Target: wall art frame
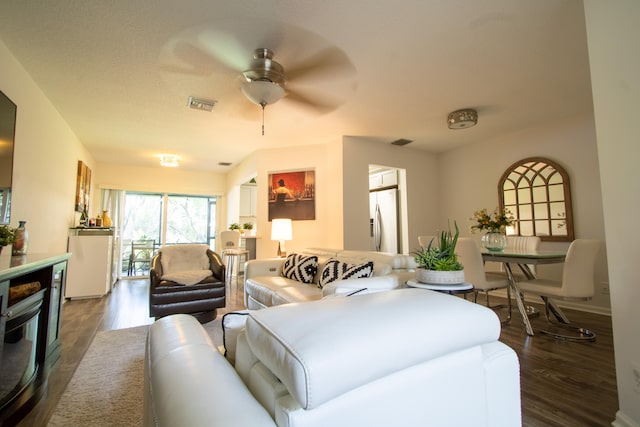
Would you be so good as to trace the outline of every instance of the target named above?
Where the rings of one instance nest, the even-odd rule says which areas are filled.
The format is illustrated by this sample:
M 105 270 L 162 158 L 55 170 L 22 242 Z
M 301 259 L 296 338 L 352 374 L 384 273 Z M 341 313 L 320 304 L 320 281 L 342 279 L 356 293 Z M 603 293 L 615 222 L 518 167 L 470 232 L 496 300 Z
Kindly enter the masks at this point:
M 89 209 L 91 177 L 91 170 L 85 163 L 79 160 L 77 170 L 77 180 L 75 202 L 75 211 L 79 212 L 88 211 Z
M 300 220 L 315 220 L 315 196 L 316 192 L 315 183 L 315 170 L 311 169 L 303 170 L 283 172 L 269 172 L 268 177 L 268 221 L 279 218 L 289 218 L 295 221 Z

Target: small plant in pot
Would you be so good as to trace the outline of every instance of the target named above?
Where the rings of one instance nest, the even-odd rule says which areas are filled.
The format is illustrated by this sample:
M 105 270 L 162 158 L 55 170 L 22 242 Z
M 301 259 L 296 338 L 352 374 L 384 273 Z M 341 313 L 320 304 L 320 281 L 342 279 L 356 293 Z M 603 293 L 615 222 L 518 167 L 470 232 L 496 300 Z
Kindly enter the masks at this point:
M 416 272 L 416 281 L 429 284 L 459 284 L 464 282 L 464 273 L 463 266 L 458 260 L 455 250 L 459 234 L 459 228 L 454 221 L 455 230 L 455 234 L 449 229 L 440 233 L 438 242 L 434 244 L 433 238 L 426 248 L 422 247 L 418 250 L 414 252 L 415 260 L 418 265 Z
M 236 230 L 241 231 L 242 229 L 239 223 L 233 223 L 229 225 L 229 230 Z
M 247 223 L 243 223 L 242 226 L 243 230 L 247 232 L 248 235 L 252 235 L 253 225 L 253 223 L 249 222 L 245 222 Z

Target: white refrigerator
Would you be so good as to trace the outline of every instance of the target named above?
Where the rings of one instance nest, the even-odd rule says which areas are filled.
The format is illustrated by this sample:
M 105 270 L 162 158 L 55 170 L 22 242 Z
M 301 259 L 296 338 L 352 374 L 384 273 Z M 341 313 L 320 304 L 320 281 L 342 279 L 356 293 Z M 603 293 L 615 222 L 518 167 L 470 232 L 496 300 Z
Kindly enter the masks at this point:
M 71 254 L 68 264 L 68 268 L 65 291 L 65 298 L 94 298 L 103 296 L 111 291 L 112 281 L 111 277 L 113 249 L 114 229 L 73 229 L 68 242 L 68 250 Z
M 398 253 L 399 244 L 398 225 L 398 205 L 397 188 L 392 188 L 378 191 L 374 190 L 370 191 L 370 224 L 371 250 L 381 252 Z

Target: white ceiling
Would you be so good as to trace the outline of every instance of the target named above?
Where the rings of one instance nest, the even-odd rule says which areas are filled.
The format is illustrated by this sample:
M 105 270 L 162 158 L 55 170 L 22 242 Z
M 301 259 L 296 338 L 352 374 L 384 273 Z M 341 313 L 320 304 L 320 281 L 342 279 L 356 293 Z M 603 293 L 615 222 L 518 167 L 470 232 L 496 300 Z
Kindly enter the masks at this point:
M 0 7 L 0 38 L 50 99 L 97 161 L 158 166 L 160 153 L 178 154 L 182 168 L 226 172 L 230 168 L 218 166 L 218 161 L 236 164 L 257 149 L 334 141 L 345 135 L 368 137 L 383 144 L 403 137 L 414 141 L 408 147 L 438 152 L 550 121 L 592 111 L 590 80 L 582 1 L 572 0 L 230 0 L 146 0 L 124 1 L 84 0 L 2 0 Z M 248 67 L 254 48 L 269 47 L 286 70 L 296 68 L 328 47 L 340 48 L 353 66 L 348 72 L 335 75 L 319 73 L 291 83 L 291 87 L 311 98 L 337 100 L 339 107 L 323 113 L 303 108 L 286 98 L 265 109 L 265 136 L 261 135 L 260 107 L 248 102 L 240 92 L 237 73 L 229 71 L 229 66 Z M 462 108 L 478 109 L 479 125 L 465 130 L 448 130 L 446 122 L 447 113 Z M 186 107 L 189 95 L 218 101 L 213 113 L 191 110 Z

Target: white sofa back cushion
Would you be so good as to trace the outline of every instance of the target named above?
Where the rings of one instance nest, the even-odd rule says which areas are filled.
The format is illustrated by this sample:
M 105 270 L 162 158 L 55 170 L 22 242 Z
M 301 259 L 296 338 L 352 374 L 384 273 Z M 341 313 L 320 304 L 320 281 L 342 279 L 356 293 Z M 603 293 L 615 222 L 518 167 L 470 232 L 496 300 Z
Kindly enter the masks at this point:
M 437 357 L 498 339 L 500 332 L 500 322 L 492 310 L 465 300 L 442 294 L 415 289 L 403 289 L 392 292 L 377 293 L 276 307 L 252 312 L 246 324 L 246 335 L 249 346 L 257 358 L 279 379 L 302 408 L 311 409 L 369 382 Z M 434 320 L 434 312 L 441 323 L 447 325 L 447 333 L 442 335 L 440 327 L 423 327 Z M 344 317 L 335 315 L 341 310 L 349 312 L 347 328 Z M 373 337 L 389 337 L 390 342 L 381 342 Z

